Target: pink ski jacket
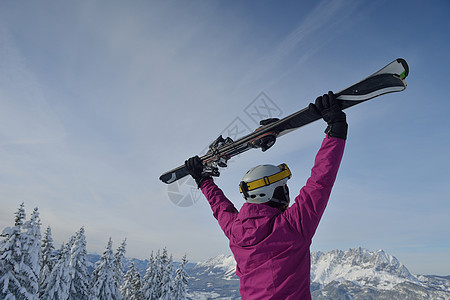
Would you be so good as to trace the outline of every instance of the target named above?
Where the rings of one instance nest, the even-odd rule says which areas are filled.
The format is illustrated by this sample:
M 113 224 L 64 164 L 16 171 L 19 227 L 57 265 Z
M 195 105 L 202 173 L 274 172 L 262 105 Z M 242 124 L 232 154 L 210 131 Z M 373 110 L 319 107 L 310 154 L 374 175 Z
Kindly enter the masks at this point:
M 314 166 L 311 171 L 311 175 L 306 184 L 295 199 L 295 203 L 282 213 L 277 209 L 264 204 L 257 204 L 245 203 L 239 212 L 212 180 L 205 180 L 200 187 L 211 207 L 214 216 L 230 242 L 230 247 L 237 263 L 236 273 L 240 280 L 240 292 L 242 299 L 275 299 L 279 300 L 296 299 L 311 299 L 310 288 L 310 246 L 312 239 L 328 201 L 338 170 L 344 150 L 345 140 L 326 136 L 316 156 Z

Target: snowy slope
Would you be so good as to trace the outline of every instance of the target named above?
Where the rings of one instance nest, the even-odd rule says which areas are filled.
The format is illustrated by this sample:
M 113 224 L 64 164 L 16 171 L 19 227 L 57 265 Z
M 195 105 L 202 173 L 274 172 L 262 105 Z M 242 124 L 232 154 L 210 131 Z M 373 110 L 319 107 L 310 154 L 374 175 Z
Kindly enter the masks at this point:
M 235 271 L 236 273 L 236 262 L 233 256 L 229 255 L 229 256 L 221 254 L 215 257 L 202 262 L 197 263 L 194 269 L 199 270 L 203 270 L 203 274 L 212 275 L 217 275 L 221 276 L 224 280 L 235 280 L 236 278 Z
M 233 256 L 219 255 L 218 256 L 196 264 L 192 269 L 187 270 L 191 277 L 189 281 L 188 290 L 189 299 L 197 300 L 204 299 L 237 299 L 240 297 L 239 290 L 239 280 L 235 274 L 236 267 L 236 263 Z

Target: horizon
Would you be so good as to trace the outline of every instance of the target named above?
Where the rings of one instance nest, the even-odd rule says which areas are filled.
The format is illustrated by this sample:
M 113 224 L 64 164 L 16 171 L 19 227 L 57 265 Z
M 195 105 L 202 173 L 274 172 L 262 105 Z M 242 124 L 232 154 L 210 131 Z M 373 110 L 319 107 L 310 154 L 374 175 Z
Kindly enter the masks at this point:
M 311 252 L 312 255 L 316 253 L 320 253 L 324 254 L 333 252 L 337 251 L 346 252 L 357 249 L 367 250 L 370 254 L 374 254 L 380 251 L 398 260 L 401 265 L 405 267 L 409 270 L 408 266 L 396 257 L 388 253 L 383 249 L 369 249 L 359 246 L 343 249 L 334 249 L 326 251 L 316 250 Z M 143 262 L 148 262 L 151 255 L 165 249 L 167 250 L 169 255 L 172 256 L 171 250 L 164 246 L 160 248 L 150 250 L 151 254 L 147 257 L 140 258 L 128 256 L 126 249 L 128 247 L 128 243 L 126 243 L 125 252 L 125 257 L 128 261 L 133 260 L 137 260 Z M 220 253 L 213 257 L 206 258 L 202 260 L 191 261 L 187 253 L 185 253 L 188 261 L 188 265 L 191 264 L 197 265 L 198 264 L 203 264 L 206 262 L 222 257 L 226 258 L 233 257 L 233 261 L 235 261 L 232 253 Z M 103 253 L 107 248 L 107 244 L 105 244 L 105 247 L 102 252 L 90 251 L 87 244 L 87 255 L 96 256 L 101 257 Z M 64 242 L 59 242 L 52 240 L 55 247 L 55 251 L 61 251 L 59 250 Z M 411 273 L 415 276 L 424 275 L 448 277 L 450 273 L 447 275 L 425 274 L 421 274 Z M 172 261 L 175 263 L 180 263 L 181 258 L 180 256 L 179 260 L 175 259 Z M 113 247 L 113 251 L 118 250 L 114 246 L 116 242 L 112 240 Z M 123 241 L 117 241 L 118 247 L 120 246 Z M 43 232 L 43 228 L 41 226 L 41 233 Z M 140 270 L 145 272 L 145 268 Z M 67 240 L 71 240 L 70 236 Z M 26 207 L 24 207 L 25 211 L 26 214 Z M 75 237 L 75 232 L 74 234 L 72 237 Z M 87 233 L 85 233 L 86 237 L 87 239 Z

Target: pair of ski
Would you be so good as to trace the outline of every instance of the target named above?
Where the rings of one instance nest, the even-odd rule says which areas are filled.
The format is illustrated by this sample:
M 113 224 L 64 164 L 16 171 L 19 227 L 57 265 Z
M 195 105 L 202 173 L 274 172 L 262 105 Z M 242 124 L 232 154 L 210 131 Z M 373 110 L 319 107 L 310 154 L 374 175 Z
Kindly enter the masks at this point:
M 307 107 L 282 119 L 270 119 L 261 121 L 262 126 L 251 133 L 234 141 L 229 137 L 225 139 L 221 136 L 214 142 L 210 145 L 209 150 L 205 155 L 201 157 L 204 167 L 204 173 L 214 176 L 219 176 L 218 167 L 226 167 L 227 161 L 232 157 L 254 148 L 261 148 L 264 152 L 272 146 L 277 138 L 303 126 L 322 118 L 311 112 Z M 409 67 L 404 59 L 399 58 L 384 67 L 378 71 L 357 83 L 335 94 L 342 108 L 344 109 L 388 93 L 403 91 L 406 87 L 405 79 L 408 75 L 409 71 Z M 161 175 L 160 180 L 167 184 L 173 183 L 189 174 L 184 165 L 180 166 Z

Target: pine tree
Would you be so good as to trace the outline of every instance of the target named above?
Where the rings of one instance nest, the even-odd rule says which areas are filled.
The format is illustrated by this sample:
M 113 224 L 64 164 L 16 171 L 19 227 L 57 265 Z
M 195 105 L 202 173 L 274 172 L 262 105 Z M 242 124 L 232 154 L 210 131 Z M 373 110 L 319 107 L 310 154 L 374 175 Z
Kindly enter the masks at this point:
M 124 282 L 120 288 L 120 290 L 124 299 L 131 299 L 131 298 L 134 293 L 134 286 L 132 285 L 133 275 L 134 270 L 135 266 L 133 262 L 130 265 L 129 269 L 124 276 Z
M 125 256 L 126 250 L 126 239 L 124 239 L 122 243 L 118 248 L 114 256 L 114 277 L 117 287 L 119 288 L 123 285 L 124 279 L 124 268 L 123 261 Z
M 39 299 L 39 287 L 41 272 L 40 262 L 41 254 L 41 239 L 40 224 L 41 226 L 38 209 L 36 207 L 31 215 L 30 220 L 25 222 L 23 228 L 24 230 L 21 235 L 22 244 L 23 250 L 22 254 L 23 264 L 22 269 L 25 280 L 22 285 L 27 291 L 27 295 L 28 299 Z
M 55 249 L 53 242 L 52 234 L 50 226 L 48 226 L 42 239 L 41 258 L 41 275 L 40 284 L 42 287 L 46 279 L 50 275 L 53 268 L 56 262 L 56 258 Z M 41 287 L 41 293 L 43 292 Z
M 152 280 L 153 290 L 153 294 L 156 298 L 160 298 L 162 293 L 161 289 L 161 285 L 162 281 L 164 267 L 166 263 L 166 260 L 168 260 L 167 250 L 165 247 L 162 252 L 158 250 L 155 257 L 154 266 L 154 272 Z
M 184 255 L 182 259 L 181 265 L 179 267 L 176 271 L 176 276 L 174 280 L 174 287 L 172 297 L 173 300 L 182 300 L 186 299 L 186 289 L 188 282 L 189 277 L 185 269 L 188 261 L 186 255 Z
M 161 259 L 162 263 L 161 274 L 161 283 L 160 281 L 161 290 L 160 299 L 163 300 L 170 300 L 172 295 L 173 285 L 173 260 L 172 256 L 168 257 L 167 254 L 167 249 L 164 249 L 163 255 L 164 254 L 166 255 Z
M 23 249 L 21 237 L 21 233 L 25 218 L 24 204 L 22 203 L 15 215 L 15 222 L 13 227 L 6 227 L 1 234 L 2 239 L 0 241 L 0 299 L 7 299 L 26 298 L 26 289 L 21 285 L 25 281 L 22 270 L 23 258 L 22 253 Z
M 135 268 L 135 270 L 133 273 L 132 284 L 134 288 L 135 294 L 133 299 L 136 300 L 143 300 L 145 299 L 143 294 L 141 290 L 142 286 L 141 276 L 137 268 Z
M 160 256 L 159 255 L 159 250 L 155 258 L 152 251 L 152 253 L 149 259 L 149 264 L 148 262 L 146 272 L 144 275 L 142 282 L 142 286 L 141 290 L 142 294 L 144 297 L 144 299 L 157 299 L 158 297 L 157 292 L 159 285 L 159 280 L 157 272 L 157 261 L 156 257 Z
M 123 297 L 128 300 L 142 300 L 144 299 L 143 295 L 141 291 L 141 282 L 140 275 L 133 261 L 130 265 L 129 269 L 125 275 L 124 278 L 124 282 L 120 289 Z
M 57 260 L 52 270 L 51 274 L 47 278 L 44 283 L 42 288 L 44 290 L 42 294 L 41 299 L 56 300 L 65 300 L 69 298 L 69 292 L 71 284 L 70 257 L 70 251 L 72 244 L 73 238 L 72 241 L 67 244 L 63 243 L 59 252 Z
M 116 300 L 122 298 L 119 290 L 115 283 L 114 276 L 114 257 L 112 247 L 112 241 L 110 237 L 107 247 L 100 260 L 97 264 L 97 266 L 93 273 L 91 283 L 91 295 L 93 300 Z
M 154 269 L 154 273 L 152 281 L 154 286 L 153 289 L 153 295 L 159 299 L 161 296 L 161 285 L 163 273 L 164 263 L 164 261 L 167 255 L 167 251 L 165 254 L 166 249 L 163 249 L 162 255 L 160 250 L 157 251 L 155 258 Z
M 69 299 L 78 300 L 89 300 L 89 282 L 90 276 L 88 270 L 88 261 L 87 256 L 86 243 L 85 232 L 82 226 L 76 234 L 70 253 L 70 261 L 69 265 L 71 274 L 71 285 L 69 293 Z

